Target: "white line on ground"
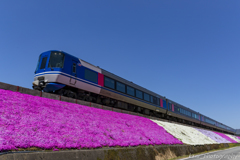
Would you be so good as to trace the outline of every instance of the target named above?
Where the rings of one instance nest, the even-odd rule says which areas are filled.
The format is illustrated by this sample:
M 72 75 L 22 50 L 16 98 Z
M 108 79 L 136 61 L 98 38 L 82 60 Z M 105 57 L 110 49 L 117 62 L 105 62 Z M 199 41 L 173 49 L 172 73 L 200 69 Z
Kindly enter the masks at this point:
M 206 155 L 212 153 L 223 151 L 223 150 L 217 150 L 219 151 L 208 152 L 210 153 L 199 154 L 198 156 Z M 183 160 L 192 158 L 193 157 L 190 157 L 186 158 L 180 159 L 178 160 Z M 232 149 L 237 147 L 232 147 L 233 148 L 225 149 L 224 150 L 224 151 L 227 150 Z M 240 146 L 236 146 L 238 147 Z

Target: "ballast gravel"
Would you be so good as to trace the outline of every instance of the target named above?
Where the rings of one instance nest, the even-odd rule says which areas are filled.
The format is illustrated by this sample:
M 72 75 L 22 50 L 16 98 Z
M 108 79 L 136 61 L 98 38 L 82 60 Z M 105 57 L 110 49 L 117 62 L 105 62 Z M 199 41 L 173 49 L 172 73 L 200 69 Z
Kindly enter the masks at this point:
M 39 97 L 1 89 L 0 90 L 0 151 L 21 148 L 38 147 L 44 149 L 54 149 L 52 150 L 71 148 L 100 148 L 105 146 L 109 147 L 118 146 L 126 147 L 130 146 L 147 145 L 176 144 L 182 144 L 182 142 L 170 134 L 162 127 L 153 122 L 147 118 L 104 110 L 66 102 Z

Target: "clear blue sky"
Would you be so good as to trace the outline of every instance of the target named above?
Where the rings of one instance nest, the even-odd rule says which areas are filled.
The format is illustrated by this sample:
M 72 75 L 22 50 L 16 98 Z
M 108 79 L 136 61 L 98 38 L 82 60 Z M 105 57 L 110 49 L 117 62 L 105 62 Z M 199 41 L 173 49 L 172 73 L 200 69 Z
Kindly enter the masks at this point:
M 80 0 L 33 0 L 23 1 L 9 0 L 0 0 L 0 81 L 29 88 L 31 88 L 35 70 L 39 54 L 48 50 L 62 50 L 89 62 L 155 92 L 234 128 L 240 128 L 240 97 L 240 77 L 239 73 L 240 63 L 240 0 L 218 0 L 153 0 L 149 1 L 137 0 L 133 1 L 129 0 L 116 1 L 112 0 Z

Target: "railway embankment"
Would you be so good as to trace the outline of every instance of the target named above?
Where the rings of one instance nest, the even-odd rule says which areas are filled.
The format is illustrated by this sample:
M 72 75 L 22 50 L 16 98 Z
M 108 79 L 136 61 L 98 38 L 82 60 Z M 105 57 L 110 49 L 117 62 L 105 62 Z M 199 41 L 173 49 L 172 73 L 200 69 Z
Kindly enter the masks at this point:
M 160 119 L 151 120 L 148 116 L 122 110 L 92 103 L 69 98 L 24 88 L 3 83 L 0 84 L 0 159 L 60 159 L 97 159 L 165 159 L 207 151 L 214 149 L 226 148 L 232 143 L 240 143 L 239 137 L 228 135 L 221 133 L 216 133 L 211 131 L 201 130 L 176 124 L 160 121 Z M 33 153 L 22 153 L 20 152 L 35 150 Z
M 226 144 L 219 144 L 197 145 L 196 146 L 190 145 L 166 145 L 146 146 L 126 147 L 104 148 L 87 150 L 85 149 L 79 150 L 75 150 L 51 151 L 46 151 L 27 153 L 16 153 L 8 154 L 0 156 L 0 160 L 59 160 L 116 160 L 156 160 L 161 160 L 170 159 L 183 156 L 187 156 L 204 152 L 207 152 L 213 150 L 223 149 L 227 148 L 232 147 L 232 144 Z

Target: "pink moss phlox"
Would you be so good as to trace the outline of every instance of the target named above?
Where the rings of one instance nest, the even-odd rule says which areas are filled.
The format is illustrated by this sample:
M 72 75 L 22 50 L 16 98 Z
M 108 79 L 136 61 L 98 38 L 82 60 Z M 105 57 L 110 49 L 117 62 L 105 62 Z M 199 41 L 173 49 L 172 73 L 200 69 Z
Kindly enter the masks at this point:
M 0 150 L 10 150 L 20 148 L 38 147 L 45 149 L 60 148 L 58 149 L 75 148 L 97 148 L 105 146 L 111 147 L 116 146 L 129 147 L 127 146 L 149 145 L 172 144 L 182 144 L 182 142 L 170 135 L 164 128 L 159 126 L 147 118 L 93 108 L 81 105 L 55 100 L 4 90 L 0 89 Z
M 232 139 L 226 135 L 222 133 L 217 132 L 213 132 L 219 135 L 232 143 L 238 143 L 238 142 Z
M 232 143 L 221 136 L 217 134 L 212 131 L 204 130 L 205 129 L 194 128 L 199 131 L 205 135 L 218 143 Z

